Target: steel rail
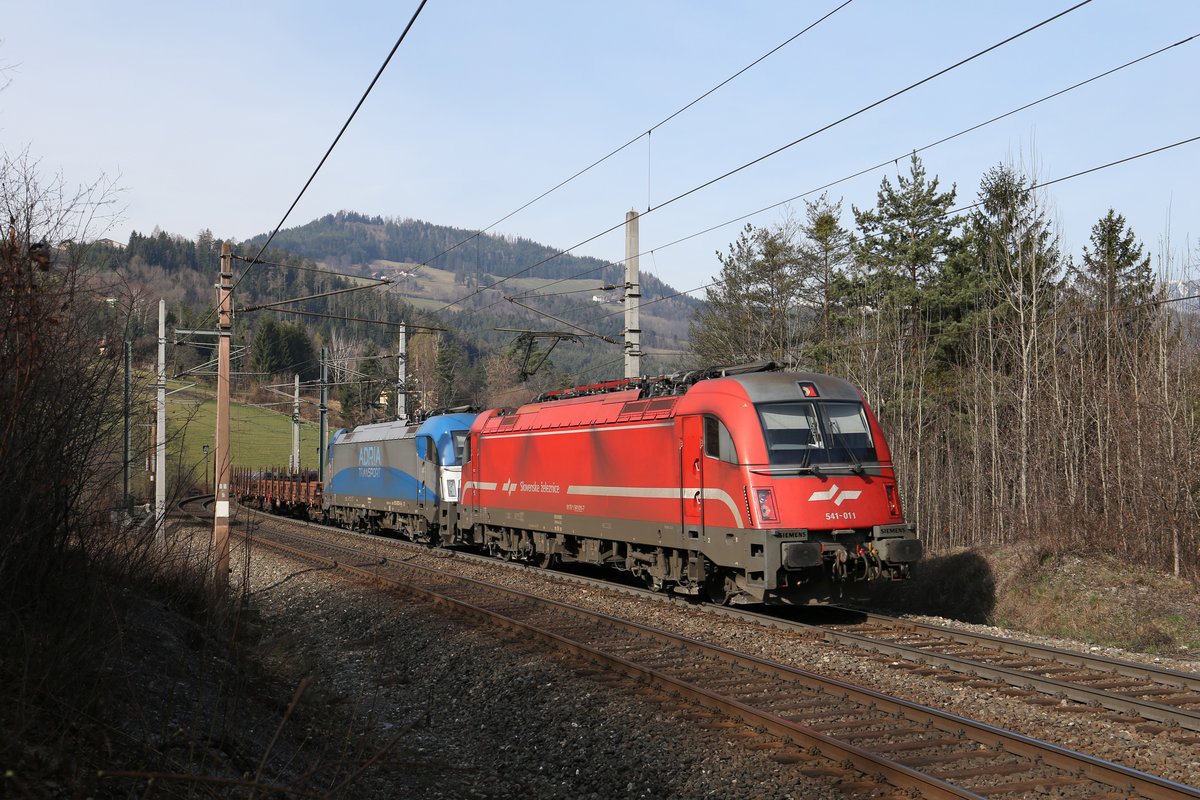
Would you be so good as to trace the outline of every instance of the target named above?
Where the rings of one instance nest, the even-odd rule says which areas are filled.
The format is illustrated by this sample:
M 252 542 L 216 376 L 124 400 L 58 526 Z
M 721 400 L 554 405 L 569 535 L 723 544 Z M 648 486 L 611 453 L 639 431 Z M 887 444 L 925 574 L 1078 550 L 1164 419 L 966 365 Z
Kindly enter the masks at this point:
M 454 581 L 491 593 L 632 632 L 674 646 L 678 646 L 724 661 L 849 698 L 854 702 L 891 713 L 1005 751 L 1123 791 L 1128 790 L 1147 798 L 1200 798 L 1199 790 L 1007 731 L 802 670 L 629 621 L 478 580 L 453 576 Z M 606 663 L 628 675 L 637 676 L 796 742 L 830 751 L 869 773 L 886 775 L 896 785 L 916 790 L 929 797 L 975 797 L 980 796 L 871 752 L 784 719 L 720 693 L 508 616 L 427 588 L 419 588 L 379 574 L 384 565 L 445 581 L 446 573 L 384 556 L 368 554 L 350 547 L 308 539 L 311 544 L 370 559 L 358 566 L 252 535 L 255 541 L 344 569 L 367 580 L 424 596 L 448 607 L 530 633 L 571 652 Z
M 1183 672 L 1154 665 L 1130 662 L 1098 654 L 1084 653 L 1016 639 L 1007 639 L 988 634 L 968 632 L 936 624 L 896 618 L 872 612 L 861 612 L 869 622 L 896 627 L 905 627 L 916 632 L 930 632 L 968 645 L 985 644 L 1017 656 L 1036 656 L 1043 653 L 1050 659 L 1075 666 L 1086 667 L 1104 666 L 1109 671 L 1126 677 L 1141 678 L 1151 676 L 1158 682 L 1200 692 L 1200 674 Z
M 793 623 L 813 630 L 827 640 L 892 657 L 918 661 L 964 674 L 1000 681 L 1019 688 L 1029 688 L 1044 694 L 1060 696 L 1079 703 L 1123 713 L 1131 713 L 1145 719 L 1200 732 L 1200 710 L 1165 704 L 1080 683 L 1047 676 L 1032 669 L 993 664 L 970 656 L 942 652 L 931 647 L 893 641 L 866 634 L 803 623 Z M 983 644 L 1009 654 L 1034 658 L 1051 668 L 1054 662 L 1097 671 L 1096 680 L 1101 680 L 1105 674 L 1126 677 L 1172 689 L 1178 693 L 1200 690 L 1200 676 L 1052 647 L 980 634 L 965 633 L 940 626 L 894 619 L 878 615 L 868 615 L 877 624 L 886 619 L 894 627 L 933 632 L 959 643 L 976 646 Z
M 748 609 L 704 606 L 703 612 L 760 624 L 777 629 L 816 633 L 828 641 L 980 678 L 994 680 L 1018 688 L 1067 699 L 1086 706 L 1135 715 L 1146 720 L 1193 731 L 1200 731 L 1200 709 L 1184 708 L 1043 675 L 1031 670 L 977 660 L 970 657 L 832 628 L 825 625 L 806 623 Z M 1200 692 L 1200 676 L 1149 665 L 1145 665 L 1021 641 L 961 631 L 928 623 L 905 620 L 856 609 L 846 609 L 863 616 L 873 624 L 935 634 L 965 645 L 984 644 L 1011 655 L 1026 656 L 1109 673 L 1181 690 Z M 672 604 L 695 605 L 687 600 L 642 588 L 555 571 L 555 578 Z M 540 568 L 454 550 L 455 556 L 477 563 L 500 566 L 509 569 L 545 571 Z M 338 528 L 330 528 L 339 534 L 377 541 L 375 536 Z M 389 544 L 428 551 L 427 547 L 399 540 L 387 539 Z M 324 528 L 314 523 L 297 521 L 307 527 Z
M 964 800 L 983 800 L 984 796 L 969 792 L 886 758 L 755 709 L 747 705 L 614 654 L 454 597 L 380 576 L 376 569 L 384 564 L 420 572 L 433 573 L 437 571 L 384 556 L 366 566 L 355 566 L 277 542 L 251 535 L 253 541 L 340 568 L 374 583 L 415 596 L 469 617 L 509 630 L 528 634 L 550 643 L 559 649 L 611 668 L 629 677 L 643 679 L 665 690 L 675 692 L 708 708 L 716 710 L 804 746 L 815 747 L 828 757 L 848 761 L 865 773 L 884 776 L 899 787 L 918 791 L 922 797 Z M 463 581 L 541 605 L 547 604 L 623 625 L 628 622 L 485 582 L 454 576 Z M 323 545 L 353 553 L 353 548 L 319 541 Z M 311 543 L 319 542 L 304 536 Z

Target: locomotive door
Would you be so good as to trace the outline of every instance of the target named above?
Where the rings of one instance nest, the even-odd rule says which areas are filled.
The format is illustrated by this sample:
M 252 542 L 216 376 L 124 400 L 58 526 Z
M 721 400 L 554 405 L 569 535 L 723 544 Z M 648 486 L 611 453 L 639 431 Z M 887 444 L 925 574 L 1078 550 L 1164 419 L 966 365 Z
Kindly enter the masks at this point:
M 418 470 L 417 505 L 418 513 L 427 518 L 433 513 L 432 509 L 440 492 L 438 462 L 438 455 L 435 443 L 432 437 L 421 435 L 418 439 Z M 430 489 L 431 484 L 433 488 L 432 493 Z
M 472 482 L 473 489 L 470 493 L 471 503 L 471 520 L 478 520 L 480 516 L 480 497 L 481 489 L 478 483 L 478 478 L 482 455 L 482 438 L 480 434 L 468 434 L 467 446 L 464 454 L 461 496 L 465 502 L 467 498 L 467 485 L 468 481 Z
M 701 540 L 704 534 L 704 519 L 703 496 L 704 481 L 703 470 L 704 465 L 703 450 L 703 417 L 697 416 L 680 416 L 681 424 L 680 457 L 681 521 L 685 540 Z

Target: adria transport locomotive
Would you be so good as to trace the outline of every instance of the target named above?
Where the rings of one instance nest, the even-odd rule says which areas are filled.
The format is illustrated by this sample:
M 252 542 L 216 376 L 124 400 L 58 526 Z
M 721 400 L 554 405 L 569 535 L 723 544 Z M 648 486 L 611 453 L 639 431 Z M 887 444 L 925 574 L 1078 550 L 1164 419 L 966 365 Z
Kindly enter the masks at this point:
M 235 490 L 243 501 L 366 529 L 393 531 L 419 541 L 470 546 L 545 566 L 561 562 L 583 562 L 625 569 L 655 588 L 703 596 L 716 602 L 791 604 L 837 600 L 871 580 L 907 578 L 922 549 L 913 526 L 903 520 L 890 453 L 875 417 L 851 383 L 824 374 L 784 372 L 771 363 L 651 379 L 633 379 L 553 393 L 520 408 L 431 417 L 419 426 L 387 423 L 337 432 L 330 443 L 330 483 L 297 494 L 249 472 L 235 478 Z
M 451 529 L 460 486 L 460 458 L 468 429 L 476 415 L 459 413 L 433 416 L 416 426 L 393 422 L 360 426 L 350 431 L 340 430 L 332 436 L 328 451 L 329 480 L 323 491 L 322 515 L 325 519 L 345 526 L 392 531 L 418 542 L 439 542 L 442 531 Z

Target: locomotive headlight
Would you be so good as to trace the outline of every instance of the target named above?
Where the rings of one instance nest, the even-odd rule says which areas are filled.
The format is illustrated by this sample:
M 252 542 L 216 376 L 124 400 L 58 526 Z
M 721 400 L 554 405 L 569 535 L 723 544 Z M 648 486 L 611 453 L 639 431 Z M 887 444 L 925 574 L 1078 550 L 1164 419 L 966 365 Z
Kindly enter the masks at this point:
M 885 486 L 887 500 L 890 512 L 892 516 L 900 516 L 900 512 L 896 492 L 896 487 L 893 483 Z
M 775 499 L 772 489 L 756 489 L 755 493 L 760 521 L 767 522 L 777 522 L 778 520 Z

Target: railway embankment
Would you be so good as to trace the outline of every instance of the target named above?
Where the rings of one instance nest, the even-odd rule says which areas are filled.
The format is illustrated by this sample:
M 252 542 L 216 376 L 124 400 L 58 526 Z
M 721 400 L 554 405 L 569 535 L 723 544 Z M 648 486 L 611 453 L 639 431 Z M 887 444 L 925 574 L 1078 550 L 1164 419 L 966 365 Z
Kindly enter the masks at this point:
M 126 588 L 113 595 L 111 636 L 79 678 L 94 681 L 93 703 L 70 711 L 74 721 L 50 738 L 31 728 L 5 738 L 4 796 L 30 797 L 226 796 L 266 795 L 464 797 L 885 796 L 888 789 L 779 762 L 743 728 L 700 713 L 664 694 L 635 694 L 596 675 L 594 669 L 547 656 L 544 652 L 448 618 L 419 603 L 387 596 L 320 569 L 268 553 L 234 548 L 234 604 L 219 614 L 165 600 L 150 589 Z M 1197 617 L 1194 587 L 1075 556 L 1044 558 L 999 551 L 932 558 L 904 596 L 890 596 L 914 612 L 969 619 L 990 604 L 987 618 L 1093 649 L 1138 644 L 1143 634 L 1141 659 L 1190 658 Z M 204 532 L 179 525 L 174 542 L 205 541 Z M 50 692 L 23 702 L 55 702 Z M 949 685 L 945 690 L 960 702 L 968 697 Z M 1154 748 L 1153 736 L 1137 746 Z
M 873 598 L 874 604 L 900 612 L 994 625 L 1003 629 L 1153 655 L 1200 660 L 1200 587 L 1172 576 L 1126 565 L 1107 555 L 1087 553 L 1048 553 L 1021 544 L 1007 547 L 926 555 L 910 583 L 885 585 Z

